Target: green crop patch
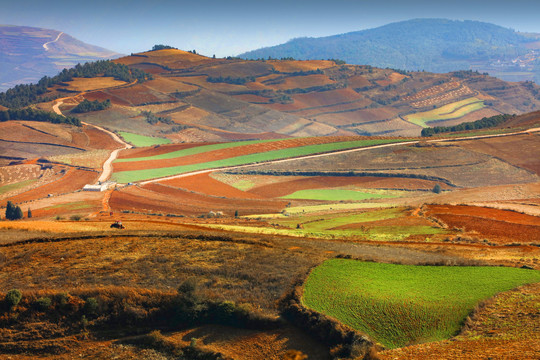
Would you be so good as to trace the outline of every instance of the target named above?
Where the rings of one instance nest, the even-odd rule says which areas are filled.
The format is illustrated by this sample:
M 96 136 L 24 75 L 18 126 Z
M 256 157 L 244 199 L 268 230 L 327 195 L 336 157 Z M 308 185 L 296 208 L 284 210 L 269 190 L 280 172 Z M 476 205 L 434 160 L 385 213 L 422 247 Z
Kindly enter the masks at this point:
M 122 183 L 134 182 L 139 181 L 170 176 L 202 170 L 222 168 L 291 158 L 302 156 L 363 147 L 407 141 L 400 139 L 383 139 L 381 140 L 364 140 L 319 144 L 289 148 L 246 155 L 208 162 L 179 166 L 118 172 L 113 175 L 113 180 Z M 142 160 L 144 158 L 139 158 L 138 161 Z M 199 151 L 203 152 L 198 146 Z
M 352 190 L 340 189 L 306 189 L 304 190 L 300 190 L 288 195 L 280 197 L 284 199 L 302 199 L 313 200 L 336 201 L 361 201 L 371 199 L 390 198 L 399 196 L 388 192 L 386 193 L 372 191 L 370 192 L 364 192 Z
M 500 267 L 420 266 L 385 264 L 332 258 L 313 270 L 306 281 L 302 300 L 305 306 L 334 317 L 356 329 L 368 334 L 377 341 L 389 348 L 397 348 L 411 343 L 437 341 L 453 336 L 458 332 L 464 320 L 479 302 L 489 298 L 500 292 L 509 290 L 521 285 L 540 281 L 540 272 L 522 269 Z
M 126 141 L 132 144 L 137 147 L 141 147 L 157 145 L 167 144 L 171 143 L 171 140 L 164 138 L 146 136 L 127 132 L 120 131 L 119 133 L 124 139 Z
M 29 179 L 23 181 L 10 184 L 6 185 L 0 186 L 0 195 L 2 194 L 9 193 L 7 192 L 18 190 L 25 187 L 30 185 L 36 182 L 39 179 Z

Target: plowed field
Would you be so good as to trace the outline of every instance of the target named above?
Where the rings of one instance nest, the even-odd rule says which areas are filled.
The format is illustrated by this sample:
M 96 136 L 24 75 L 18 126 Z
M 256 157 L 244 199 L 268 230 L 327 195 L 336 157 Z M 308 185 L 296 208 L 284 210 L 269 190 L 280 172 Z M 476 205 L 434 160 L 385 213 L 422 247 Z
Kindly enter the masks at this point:
M 193 176 L 168 180 L 159 183 L 162 184 L 209 195 L 229 198 L 252 199 L 261 199 L 264 198 L 252 193 L 241 191 L 236 188 L 214 179 L 207 174 L 201 174 Z
M 97 149 L 102 149 L 113 150 L 122 147 L 118 142 L 113 139 L 110 135 L 92 126 L 84 126 L 84 132 L 88 137 L 89 142 L 88 146 Z
M 114 211 L 125 210 L 129 210 L 146 213 L 149 212 L 153 213 L 157 212 L 187 215 L 197 215 L 206 214 L 210 211 L 222 211 L 227 215 L 232 217 L 237 209 L 241 215 L 257 213 L 273 213 L 280 212 L 288 202 L 284 201 L 237 199 L 228 199 L 221 197 L 204 195 L 168 186 L 157 184 L 147 184 L 144 188 L 134 187 L 129 187 L 120 191 L 113 192 L 109 204 Z
M 485 238 L 500 243 L 528 243 L 540 241 L 540 217 L 533 216 L 510 211 L 480 207 L 464 206 L 428 206 L 428 214 L 440 219 L 450 227 L 455 227 L 460 228 L 478 238 Z
M 250 154 L 263 153 L 276 150 L 288 149 L 303 146 L 331 143 L 339 141 L 351 140 L 346 138 L 341 139 L 333 137 L 310 137 L 312 138 L 291 139 L 257 143 L 243 146 L 237 146 L 191 155 L 166 159 L 150 159 L 142 161 L 124 162 L 115 162 L 114 165 L 115 172 L 127 171 L 188 165 L 231 158 Z
M 249 190 L 250 193 L 271 198 L 284 196 L 299 190 L 329 188 L 348 186 L 356 186 L 364 188 L 399 189 L 416 190 L 425 190 L 432 189 L 436 182 L 421 179 L 399 178 L 367 177 L 348 177 L 326 176 L 319 176 L 317 177 L 304 177 L 299 179 L 287 180 L 288 177 L 284 177 L 282 182 L 259 186 Z M 444 184 L 444 189 L 449 187 Z
M 50 194 L 57 195 L 71 192 L 82 189 L 84 185 L 94 183 L 99 176 L 98 172 L 74 169 L 70 168 L 66 170 L 66 174 L 57 180 L 18 195 L 8 199 L 14 203 L 18 203 L 25 202 L 46 197 Z

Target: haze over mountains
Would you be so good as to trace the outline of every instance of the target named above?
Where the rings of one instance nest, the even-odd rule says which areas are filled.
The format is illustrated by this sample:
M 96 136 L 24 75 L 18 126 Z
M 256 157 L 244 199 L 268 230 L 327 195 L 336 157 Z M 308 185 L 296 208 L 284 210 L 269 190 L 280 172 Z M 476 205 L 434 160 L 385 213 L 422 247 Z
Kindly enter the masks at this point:
M 384 68 L 388 67 L 413 71 L 422 70 L 441 73 L 459 70 L 478 70 L 508 81 L 540 80 L 540 62 L 539 58 L 540 34 L 526 34 L 496 25 L 477 21 L 458 21 L 442 19 L 416 19 L 390 24 L 372 29 L 319 38 L 297 38 L 283 44 L 243 53 L 239 57 L 250 59 L 264 58 L 327 59 L 341 59 L 350 64 L 370 65 Z
M 114 58 L 121 54 L 96 46 L 84 43 L 60 31 L 48 29 L 20 26 L 0 25 L 0 91 L 4 91 L 18 84 L 34 83 L 44 76 L 53 76 L 64 68 L 70 68 L 79 63 Z

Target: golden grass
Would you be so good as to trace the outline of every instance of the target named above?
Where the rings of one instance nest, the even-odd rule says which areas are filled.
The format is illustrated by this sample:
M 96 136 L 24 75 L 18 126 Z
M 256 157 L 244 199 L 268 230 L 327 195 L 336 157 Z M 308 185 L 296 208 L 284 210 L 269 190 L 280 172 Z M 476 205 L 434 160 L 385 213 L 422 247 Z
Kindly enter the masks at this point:
M 117 80 L 112 77 L 98 77 L 96 78 L 75 78 L 67 84 L 69 84 L 67 89 L 73 91 L 91 91 L 106 88 L 119 86 L 127 84 L 126 82 Z

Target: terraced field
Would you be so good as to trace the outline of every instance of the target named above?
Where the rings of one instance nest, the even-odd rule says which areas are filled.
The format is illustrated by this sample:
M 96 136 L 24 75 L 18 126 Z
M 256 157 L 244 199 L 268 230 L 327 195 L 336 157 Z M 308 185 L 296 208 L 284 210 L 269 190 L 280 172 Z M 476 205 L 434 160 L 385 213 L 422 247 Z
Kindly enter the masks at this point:
M 355 328 L 368 334 L 388 348 L 400 347 L 410 343 L 436 341 L 450 337 L 458 332 L 463 321 L 479 302 L 492 296 L 499 292 L 509 290 L 520 285 L 540 281 L 540 272 L 520 269 L 489 267 L 474 267 L 412 266 L 362 262 L 353 260 L 334 259 L 327 261 L 312 271 L 304 285 L 303 302 L 306 306 L 337 318 Z
M 299 139 L 277 142 L 278 141 L 255 142 L 254 145 L 260 144 L 263 146 L 244 146 L 240 143 L 210 145 L 206 147 L 198 147 L 168 154 L 157 155 L 156 157 L 122 159 L 115 162 L 115 172 L 112 178 L 119 182 L 125 183 L 169 176 L 207 169 L 228 167 L 316 154 L 335 151 L 405 141 L 400 139 L 338 141 L 333 143 L 332 138 L 310 138 L 306 139 Z M 221 149 L 230 149 L 235 148 L 235 152 L 216 153 L 212 150 Z M 187 157 L 187 155 L 202 155 L 194 158 Z M 276 147 L 280 150 L 270 150 Z M 162 158 L 163 161 L 154 161 Z M 316 145 L 303 145 L 312 143 Z M 133 164 L 123 165 L 127 162 Z M 207 160 L 218 158 L 213 161 Z
M 431 126 L 433 122 L 463 117 L 464 116 L 474 111 L 479 110 L 485 107 L 484 102 L 476 97 L 471 98 L 445 105 L 433 110 L 425 112 L 416 113 L 405 117 L 406 120 L 414 124 L 424 127 Z

